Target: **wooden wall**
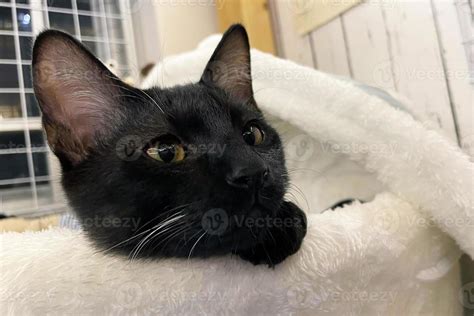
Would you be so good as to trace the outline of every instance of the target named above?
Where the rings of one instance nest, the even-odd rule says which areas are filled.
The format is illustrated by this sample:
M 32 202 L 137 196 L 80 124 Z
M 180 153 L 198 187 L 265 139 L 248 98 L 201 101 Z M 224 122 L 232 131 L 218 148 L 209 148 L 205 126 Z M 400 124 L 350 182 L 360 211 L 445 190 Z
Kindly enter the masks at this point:
M 219 31 L 223 33 L 227 30 L 229 26 L 236 23 L 240 23 L 244 25 L 250 37 L 251 47 L 255 48 L 268 53 L 275 54 L 274 35 L 273 37 L 272 28 L 271 13 L 269 9 L 268 2 L 270 0 L 230 0 L 226 1 L 220 1 L 218 6 L 216 6 L 219 27 Z
M 326 72 L 351 77 L 359 81 L 378 87 L 394 90 L 410 99 L 417 108 L 427 113 L 432 120 L 442 128 L 448 137 L 462 145 L 474 157 L 474 139 L 473 92 L 474 84 L 469 81 L 468 63 L 463 45 L 456 6 L 453 0 L 381 1 L 368 1 L 353 8 L 334 19 L 325 25 L 303 36 L 297 33 L 292 0 L 273 0 L 271 4 L 278 51 L 281 56 Z

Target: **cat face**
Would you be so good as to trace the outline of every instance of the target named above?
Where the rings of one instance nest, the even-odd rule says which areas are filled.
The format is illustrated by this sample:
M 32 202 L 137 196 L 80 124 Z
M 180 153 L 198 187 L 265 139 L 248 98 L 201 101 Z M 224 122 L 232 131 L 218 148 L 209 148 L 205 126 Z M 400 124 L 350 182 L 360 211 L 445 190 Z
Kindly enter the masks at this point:
M 134 256 L 147 256 L 204 257 L 246 249 L 259 242 L 259 237 L 268 227 L 246 225 L 249 219 L 278 217 L 288 182 L 280 136 L 266 121 L 254 101 L 250 72 L 250 57 L 248 39 L 244 28 L 237 25 L 226 32 L 207 65 L 199 82 L 167 89 L 156 88 L 141 90 L 123 83 L 111 73 L 77 41 L 68 35 L 55 31 L 48 31 L 41 34 L 35 42 L 33 63 L 35 92 L 42 111 L 44 126 L 50 147 L 60 160 L 63 171 L 62 181 L 68 200 L 91 239 L 103 249 L 118 251 Z

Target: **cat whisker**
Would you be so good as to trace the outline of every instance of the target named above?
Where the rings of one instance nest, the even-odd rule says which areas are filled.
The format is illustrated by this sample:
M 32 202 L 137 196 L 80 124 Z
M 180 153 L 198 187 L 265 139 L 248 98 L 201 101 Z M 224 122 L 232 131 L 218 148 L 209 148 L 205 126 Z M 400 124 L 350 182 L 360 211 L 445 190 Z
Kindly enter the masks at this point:
M 137 246 L 135 251 L 132 255 L 132 260 L 133 260 L 138 257 L 138 255 L 142 249 L 144 249 L 146 245 L 150 242 L 155 238 L 161 235 L 162 235 L 168 231 L 176 227 L 174 226 L 179 226 L 180 222 L 176 223 L 173 223 L 158 227 L 140 242 Z M 162 228 L 166 226 L 166 230 Z
M 132 260 L 133 260 L 138 257 L 138 255 L 143 248 L 151 241 L 155 238 L 163 234 L 172 229 L 181 223 L 174 223 L 183 217 L 185 216 L 183 215 L 178 218 L 174 218 L 172 222 L 166 222 L 165 224 L 161 225 L 158 227 L 140 242 L 137 246 L 135 251 L 132 255 Z M 163 227 L 167 227 L 164 230 Z
M 288 168 L 288 174 L 296 172 L 305 172 L 310 171 L 318 174 L 322 174 L 323 173 L 319 170 L 317 170 L 309 168 Z
M 143 101 L 143 98 L 139 97 L 126 94 L 117 94 L 119 95 L 114 95 L 113 98 L 120 98 L 124 97 L 136 99 L 142 101 Z
M 156 106 L 164 115 L 166 113 L 163 110 L 158 104 L 148 93 L 143 90 L 140 91 L 143 92 Z
M 271 257 L 268 252 L 265 246 L 265 243 L 262 243 L 263 250 L 264 250 L 266 255 L 268 259 L 271 264 L 272 268 L 274 266 L 273 261 L 272 263 Z
M 154 230 L 149 234 L 142 239 L 134 248 L 131 255 L 131 260 L 134 260 L 138 255 L 141 250 L 146 244 L 147 240 L 149 240 L 153 235 L 158 236 L 156 235 L 160 234 L 164 232 L 158 232 L 164 227 L 168 226 L 186 216 L 184 214 L 176 216 L 173 214 L 170 219 L 168 219 L 155 226 Z
M 190 203 L 184 204 L 173 208 L 162 213 L 161 213 L 141 226 L 134 234 L 134 235 L 108 248 L 101 252 L 106 253 L 132 240 L 140 237 L 144 234 L 156 228 L 160 223 L 153 226 L 141 232 L 140 231 L 140 230 L 145 228 L 147 225 L 165 215 L 170 213 L 171 212 L 181 208 L 181 210 L 173 214 L 173 215 L 177 215 L 182 213 L 186 207 L 196 202 L 192 202 Z
M 106 253 L 115 248 L 127 242 L 139 237 L 144 234 L 153 229 L 155 227 L 152 227 L 138 234 L 136 234 L 114 245 L 113 246 L 106 249 L 101 252 Z
M 183 245 L 179 250 L 183 249 L 187 244 L 190 241 L 202 231 L 202 229 L 200 229 L 190 237 L 188 238 L 184 235 L 181 241 L 179 242 L 178 243 L 175 248 L 175 252 L 177 251 L 180 243 L 183 242 Z
M 191 204 L 187 204 L 187 205 L 177 207 L 170 210 L 164 213 L 162 213 L 150 220 L 143 225 L 135 232 L 133 236 L 117 244 L 110 248 L 109 249 L 113 248 L 125 242 L 138 237 L 144 233 L 145 233 L 155 228 L 157 226 L 155 225 L 146 230 L 142 232 L 139 231 L 143 229 L 144 229 L 146 225 L 158 219 L 162 216 L 181 207 L 185 207 Z M 172 215 L 177 215 L 183 212 L 183 210 L 181 210 L 177 212 Z
M 138 90 L 136 91 L 134 91 L 130 89 L 125 87 L 122 85 L 118 85 L 110 84 L 110 85 L 119 87 L 120 88 L 133 93 L 136 95 L 140 96 L 140 93 L 142 93 L 164 114 L 166 114 L 162 108 L 160 106 L 148 93 L 143 90 L 136 89 Z M 108 76 L 109 78 L 114 79 L 116 79 L 110 76 Z
M 276 241 L 272 233 L 271 232 L 271 231 L 268 227 L 266 230 L 267 232 L 270 236 L 275 246 L 276 245 L 277 245 Z
M 179 227 L 172 232 L 171 232 L 156 245 L 151 249 L 151 253 L 152 252 L 162 244 L 163 244 L 164 241 L 165 243 L 161 248 L 161 249 L 165 249 L 165 248 L 172 239 L 180 234 L 186 234 L 186 232 L 190 230 L 191 226 L 189 224 L 183 227 L 179 226 L 177 226 Z
M 108 248 L 103 251 L 105 253 L 127 242 L 139 237 L 144 234 L 156 228 L 159 224 L 153 226 L 148 229 L 144 230 L 146 231 L 139 232 L 139 230 L 132 236 L 118 243 L 113 246 Z M 157 219 L 161 215 L 163 215 L 164 214 L 160 214 L 160 215 L 151 220 L 141 227 L 142 228 L 149 223 Z M 172 215 L 176 215 L 181 213 L 184 211 L 180 210 L 182 211 L 177 212 L 174 214 Z M 173 209 L 169 211 L 171 211 L 176 209 L 180 207 L 178 207 Z
M 150 244 L 151 246 L 155 245 L 153 243 L 157 238 L 157 237 L 161 236 L 160 241 L 157 245 L 150 249 L 148 250 L 152 253 L 154 249 L 156 249 L 158 245 L 167 240 L 170 241 L 172 237 L 173 237 L 181 233 L 184 233 L 189 227 L 185 225 L 186 226 L 182 226 L 186 223 L 180 222 L 176 222 L 166 229 L 152 236 L 146 244 Z
M 173 214 L 176 215 L 183 212 L 185 208 L 197 202 L 190 202 L 192 203 L 183 204 L 181 205 L 162 212 L 141 226 L 139 230 L 137 232 L 144 228 L 148 225 L 150 224 L 161 217 L 162 217 L 176 210 L 181 209 L 177 212 Z
M 188 256 L 188 260 L 189 260 L 191 256 L 194 249 L 202 238 L 206 235 L 206 231 L 203 232 L 203 233 L 197 240 L 192 247 L 190 251 Z
M 287 190 L 285 197 L 288 198 L 289 196 L 290 200 L 291 201 L 296 203 L 297 199 L 298 200 L 296 196 L 292 193 L 294 192 L 288 191 Z
M 142 95 L 137 92 L 141 90 L 134 90 L 127 88 L 122 85 L 115 84 L 111 83 L 108 83 L 107 85 L 128 91 L 129 92 L 134 93 L 132 94 L 138 97 L 143 101 L 147 101 L 147 99 Z M 128 97 L 131 95 L 122 95 Z M 109 76 L 109 78 L 113 78 Z
M 292 183 L 289 183 L 289 190 L 293 190 L 301 196 L 301 197 L 304 201 L 306 205 L 306 209 L 308 212 L 310 208 L 309 203 L 303 191 L 296 185 Z

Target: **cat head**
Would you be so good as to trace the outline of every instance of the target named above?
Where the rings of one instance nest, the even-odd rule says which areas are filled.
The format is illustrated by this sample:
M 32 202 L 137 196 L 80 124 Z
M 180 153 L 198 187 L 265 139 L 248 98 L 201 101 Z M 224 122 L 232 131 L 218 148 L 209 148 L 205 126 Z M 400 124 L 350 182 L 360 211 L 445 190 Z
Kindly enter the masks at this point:
M 274 216 L 282 204 L 288 181 L 280 137 L 264 118 L 255 101 L 252 88 L 249 42 L 245 29 L 239 25 L 234 25 L 225 34 L 210 58 L 199 82 L 166 89 L 156 87 L 144 90 L 127 85 L 115 76 L 81 44 L 72 37 L 62 32 L 50 30 L 39 35 L 34 45 L 33 58 L 34 89 L 41 108 L 43 123 L 49 145 L 62 165 L 62 183 L 70 204 L 90 237 L 100 246 L 130 253 L 138 249 L 141 255 L 205 256 L 228 252 L 235 248 L 243 247 L 255 241 L 253 229 L 238 222 L 244 218 Z M 146 242 L 141 237 L 154 230 L 160 233 Z M 198 238 L 202 239 L 199 245 L 194 244 Z

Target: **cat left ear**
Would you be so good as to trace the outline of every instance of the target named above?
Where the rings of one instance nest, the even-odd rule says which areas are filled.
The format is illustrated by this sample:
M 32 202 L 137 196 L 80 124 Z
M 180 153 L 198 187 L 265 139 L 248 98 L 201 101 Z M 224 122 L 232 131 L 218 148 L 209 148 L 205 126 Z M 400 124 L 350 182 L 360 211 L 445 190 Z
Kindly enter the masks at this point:
M 58 31 L 50 30 L 42 33 L 37 37 L 33 50 L 33 80 L 35 94 L 42 112 L 42 118 L 48 141 L 51 148 L 63 164 L 74 166 L 84 160 L 96 143 L 97 136 L 110 132 L 110 124 L 119 114 L 120 110 L 116 96 L 120 94 L 121 81 L 114 75 L 81 44 L 70 35 Z
M 248 36 L 244 27 L 239 24 L 235 24 L 226 31 L 210 59 L 201 78 L 202 83 L 222 89 L 238 102 L 243 103 L 251 103 L 255 105 L 252 86 L 250 58 L 250 48 Z

